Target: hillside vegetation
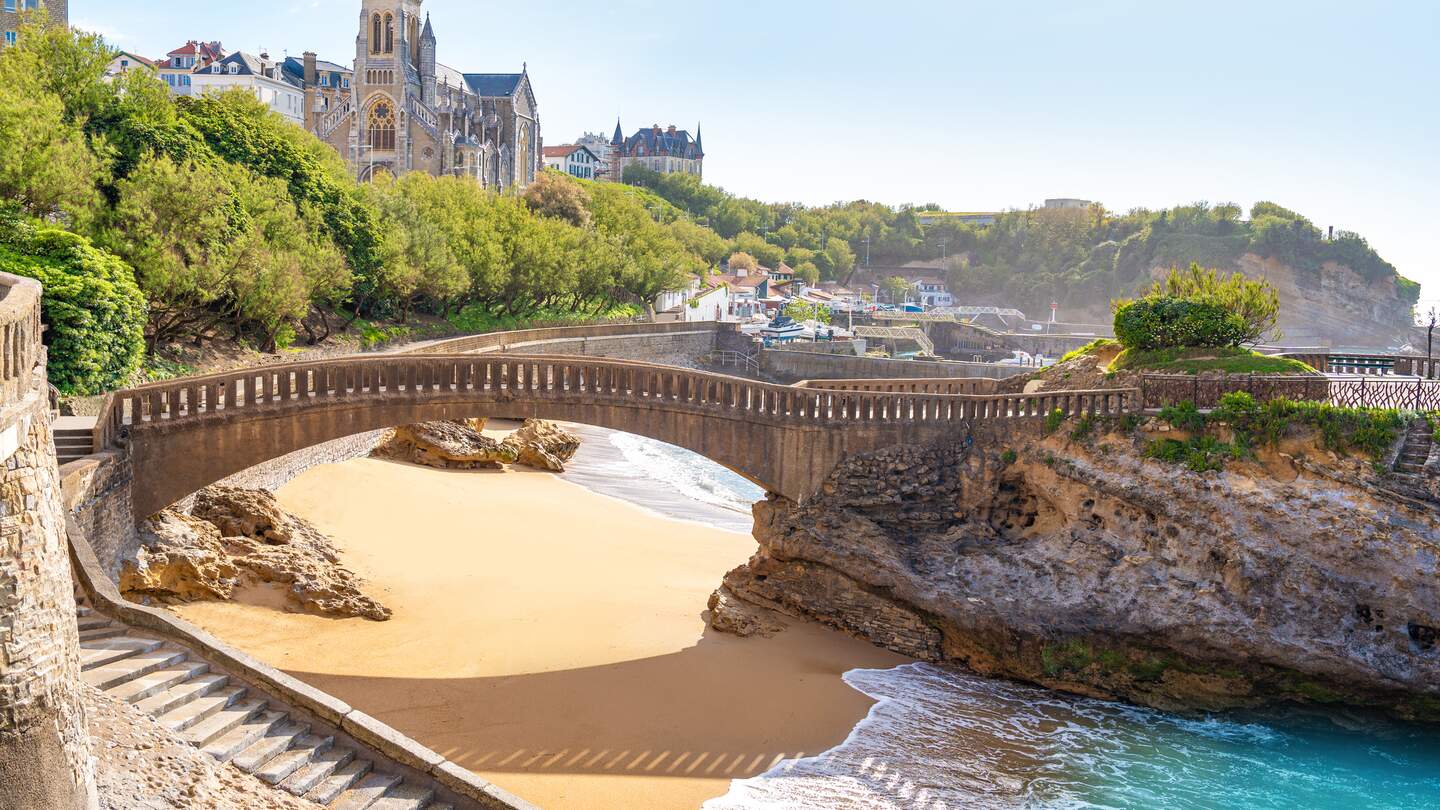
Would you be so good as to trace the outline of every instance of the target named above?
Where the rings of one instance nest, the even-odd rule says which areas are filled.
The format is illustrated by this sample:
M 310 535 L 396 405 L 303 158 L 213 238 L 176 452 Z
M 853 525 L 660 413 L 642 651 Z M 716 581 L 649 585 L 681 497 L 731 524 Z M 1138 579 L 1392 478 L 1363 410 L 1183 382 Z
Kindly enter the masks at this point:
M 993 226 L 980 228 L 949 220 L 922 227 L 916 215 L 940 206 L 894 208 L 861 200 L 822 207 L 768 203 L 737 197 L 687 175 L 663 175 L 634 166 L 626 171 L 626 181 L 652 190 L 725 238 L 747 243 L 747 251 L 767 264 L 782 260 L 794 267 L 813 265 L 824 279 L 845 279 L 868 241 L 872 265 L 888 266 L 941 258 L 940 241 L 946 242 L 947 272 L 951 292 L 968 304 L 1003 304 L 1034 313 L 1046 311 L 1053 300 L 1069 311 L 1103 312 L 1111 299 L 1134 294 L 1151 284 L 1151 269 L 1198 264 L 1232 270 L 1247 252 L 1291 267 L 1318 289 L 1320 268 L 1329 261 L 1349 268 L 1369 282 L 1394 279 L 1399 296 L 1412 305 L 1419 299 L 1419 285 L 1402 277 L 1357 234 L 1340 231 L 1333 240 L 1302 215 L 1271 202 L 1256 203 L 1247 213 L 1237 205 L 1198 203 L 1160 210 L 1135 209 L 1121 215 L 1096 204 L 1084 209 L 1039 209 L 1001 213 Z

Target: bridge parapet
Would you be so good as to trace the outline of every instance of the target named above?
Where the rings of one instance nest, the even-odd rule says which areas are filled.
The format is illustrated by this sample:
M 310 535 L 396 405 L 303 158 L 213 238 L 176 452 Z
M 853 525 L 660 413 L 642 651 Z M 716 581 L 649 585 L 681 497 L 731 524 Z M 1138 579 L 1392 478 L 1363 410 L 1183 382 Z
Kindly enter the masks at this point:
M 203 486 L 264 461 L 335 438 L 413 422 L 481 416 L 550 418 L 592 424 L 655 438 L 707 456 L 773 492 L 801 502 L 816 491 L 835 464 L 846 455 L 894 445 L 940 440 L 976 420 L 1042 417 L 1057 409 L 1068 415 L 1117 415 L 1140 407 L 1138 392 L 1131 389 L 968 395 L 897 391 L 859 391 L 785 386 L 675 367 L 588 357 L 471 354 L 361 356 L 291 364 L 153 384 L 113 394 L 96 430 L 129 446 L 135 473 L 135 515 L 141 519 Z

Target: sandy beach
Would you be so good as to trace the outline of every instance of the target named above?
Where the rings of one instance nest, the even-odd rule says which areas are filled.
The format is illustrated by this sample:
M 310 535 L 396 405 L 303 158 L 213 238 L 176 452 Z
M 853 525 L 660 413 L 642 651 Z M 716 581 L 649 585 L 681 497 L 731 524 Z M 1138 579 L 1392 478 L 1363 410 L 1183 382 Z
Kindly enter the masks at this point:
M 750 536 L 666 517 L 537 471 L 448 472 L 368 458 L 310 470 L 278 493 L 284 506 L 316 523 L 345 549 L 346 562 L 370 581 L 369 591 L 396 612 L 392 621 L 336 620 L 276 611 L 262 593 L 250 595 L 254 604 L 191 604 L 176 611 L 234 644 L 382 719 L 445 755 L 544 808 L 692 808 L 727 791 L 730 779 L 756 775 L 782 758 L 819 753 L 841 742 L 872 703 L 841 681 L 849 668 L 894 666 L 906 660 L 835 632 L 800 623 L 771 639 L 738 639 L 709 631 L 702 617 L 706 600 L 724 573 L 755 551 Z

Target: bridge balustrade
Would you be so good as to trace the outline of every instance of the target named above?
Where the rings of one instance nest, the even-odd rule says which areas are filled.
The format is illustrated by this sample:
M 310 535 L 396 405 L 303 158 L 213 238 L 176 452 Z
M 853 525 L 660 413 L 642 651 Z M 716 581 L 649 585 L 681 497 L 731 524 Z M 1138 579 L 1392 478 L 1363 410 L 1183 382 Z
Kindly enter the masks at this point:
M 637 362 L 552 356 L 436 355 L 390 355 L 307 362 L 157 383 L 111 394 L 96 430 L 97 447 L 113 446 L 130 427 L 156 422 L 197 419 L 207 415 L 287 407 L 299 402 L 364 398 L 474 396 L 482 401 L 537 400 L 573 398 L 601 405 L 645 405 L 742 417 L 786 425 L 843 426 L 849 424 L 925 423 L 1042 417 L 1058 409 L 1067 416 L 1103 416 L 1120 414 L 1140 408 L 1139 390 L 1119 389 L 1021 394 L 957 394 L 899 391 L 859 391 L 776 385 L 727 376 Z

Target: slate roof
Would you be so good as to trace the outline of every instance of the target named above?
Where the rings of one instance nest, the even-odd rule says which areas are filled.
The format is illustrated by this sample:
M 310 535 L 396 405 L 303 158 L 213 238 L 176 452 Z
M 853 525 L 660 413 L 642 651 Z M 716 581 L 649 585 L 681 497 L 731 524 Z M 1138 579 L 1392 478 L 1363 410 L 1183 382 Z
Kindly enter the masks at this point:
M 661 129 L 657 132 L 655 127 L 643 129 L 615 144 L 624 158 L 638 155 L 655 156 L 669 156 L 690 159 L 699 159 L 704 157 L 703 149 L 698 141 L 686 130 L 677 130 L 672 133 L 666 129 Z M 621 132 L 617 122 L 617 135 Z
M 286 81 L 303 84 L 304 72 L 304 64 L 303 59 L 295 57 L 285 57 L 282 67 Z M 335 63 L 316 59 L 316 65 L 317 73 L 337 73 L 353 76 L 352 69 Z
M 476 95 L 484 97 L 510 97 L 515 93 L 524 77 L 524 73 L 516 74 L 480 74 L 468 73 L 463 75 L 464 81 Z

